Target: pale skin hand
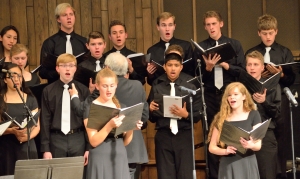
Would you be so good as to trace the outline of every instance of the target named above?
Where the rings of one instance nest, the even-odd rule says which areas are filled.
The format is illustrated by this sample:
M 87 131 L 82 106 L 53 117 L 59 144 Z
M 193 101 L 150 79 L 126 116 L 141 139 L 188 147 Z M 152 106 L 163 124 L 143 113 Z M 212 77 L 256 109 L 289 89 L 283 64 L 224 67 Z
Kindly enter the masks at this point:
M 26 142 L 28 140 L 27 133 L 27 128 L 20 130 L 19 131 L 19 127 L 13 127 L 12 130 L 14 134 L 20 143 L 21 142 Z
M 43 157 L 45 159 L 52 159 L 52 155 L 51 152 L 44 152 Z
M 182 108 L 176 105 L 172 105 L 174 106 L 170 107 L 170 111 L 171 113 L 181 117 L 186 118 L 188 117 L 188 113 L 186 109 L 186 102 L 185 102 L 183 107 Z
M 154 64 L 150 63 L 148 63 L 147 68 L 147 72 L 152 75 L 154 74 L 157 69 Z
M 245 139 L 241 137 L 240 140 L 241 145 L 242 143 L 243 148 L 248 149 L 253 149 L 255 147 L 255 143 L 256 143 L 252 138 L 251 136 L 250 139 L 251 140 L 245 140 Z
M 229 64 L 225 62 L 223 62 L 219 64 L 220 66 L 226 70 L 230 69 L 229 68 Z
M 225 155 L 234 154 L 236 154 L 236 150 L 237 150 L 235 147 L 231 146 L 227 146 L 227 148 L 225 150 Z
M 134 69 L 132 65 L 132 61 L 128 58 L 127 57 L 128 64 L 128 68 L 130 75 L 134 70 Z
M 159 105 L 153 101 L 151 102 L 149 107 L 150 111 L 151 112 L 155 110 L 158 110 L 159 109 Z
M 72 89 L 70 89 L 68 90 L 70 94 L 71 97 L 76 94 L 77 96 L 78 94 L 78 92 L 76 88 L 75 87 L 74 83 L 72 83 Z
M 263 103 L 266 99 L 266 93 L 267 89 L 264 89 L 264 90 L 263 94 L 258 93 L 254 93 L 252 96 L 254 101 L 256 101 L 258 103 Z
M 274 65 L 269 64 L 267 65 L 266 66 L 266 70 L 262 73 L 262 77 L 264 78 L 268 78 L 274 74 L 279 73 L 277 72 L 281 72 L 281 78 L 284 77 L 284 73 L 282 71 L 282 67 L 280 66 L 277 67 L 279 68 L 272 66 Z
M 94 84 L 92 78 L 90 78 L 89 85 L 89 90 L 92 95 L 93 92 L 96 88 L 96 84 Z
M 84 165 L 85 167 L 88 163 L 88 159 L 89 151 L 85 151 L 84 156 Z
M 212 70 L 216 64 L 221 58 L 219 54 L 213 54 L 215 55 L 211 57 L 211 55 L 210 53 L 208 57 L 207 57 L 203 55 L 202 56 L 205 62 L 206 66 L 206 70 L 208 71 L 212 71 Z
M 143 123 L 140 119 L 136 124 L 136 128 L 133 130 L 140 130 L 143 125 Z
M 109 126 L 110 124 L 111 128 L 115 128 L 119 127 L 122 123 L 122 119 L 123 120 L 125 116 L 123 115 L 119 116 L 117 116 L 111 119 L 108 123 Z

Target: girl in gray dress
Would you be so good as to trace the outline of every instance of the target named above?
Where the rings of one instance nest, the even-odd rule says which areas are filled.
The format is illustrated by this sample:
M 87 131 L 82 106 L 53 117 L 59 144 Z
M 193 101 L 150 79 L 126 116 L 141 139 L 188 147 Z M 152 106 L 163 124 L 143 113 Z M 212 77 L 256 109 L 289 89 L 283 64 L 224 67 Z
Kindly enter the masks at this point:
M 88 119 L 87 117 L 84 121 L 90 144 L 95 148 L 89 150 L 89 158 L 87 170 L 87 179 L 130 179 L 129 172 L 127 156 L 125 146 L 129 144 L 132 139 L 133 132 L 132 130 L 128 131 L 117 138 L 115 138 L 113 132 L 115 128 L 119 127 L 122 123 L 124 116 L 117 116 L 110 119 L 102 129 L 98 130 L 92 129 L 87 127 Z M 97 105 L 107 106 L 114 108 L 120 108 L 121 106 L 118 101 L 114 96 L 117 86 L 117 77 L 113 71 L 112 72 L 109 68 L 105 68 L 98 72 L 96 79 L 96 88 L 100 91 L 100 96 L 92 102 Z M 101 120 L 101 112 L 100 112 L 99 120 Z M 89 109 L 85 110 L 89 112 Z
M 227 86 L 223 96 L 220 111 L 215 117 L 211 125 L 210 130 L 208 137 L 209 145 L 209 151 L 214 154 L 222 156 L 220 160 L 218 179 L 231 179 L 235 178 L 252 179 L 259 179 L 259 173 L 258 169 L 257 162 L 254 152 L 260 150 L 261 146 L 261 140 L 254 141 L 251 137 L 248 141 L 243 138 L 240 138 L 240 144 L 248 151 L 244 154 L 238 152 L 236 148 L 232 146 L 228 146 L 221 142 L 220 141 L 220 135 L 222 130 L 223 124 L 225 120 L 235 126 L 243 128 L 245 130 L 249 131 L 257 127 L 261 122 L 261 118 L 251 97 L 244 85 L 238 82 L 234 82 Z

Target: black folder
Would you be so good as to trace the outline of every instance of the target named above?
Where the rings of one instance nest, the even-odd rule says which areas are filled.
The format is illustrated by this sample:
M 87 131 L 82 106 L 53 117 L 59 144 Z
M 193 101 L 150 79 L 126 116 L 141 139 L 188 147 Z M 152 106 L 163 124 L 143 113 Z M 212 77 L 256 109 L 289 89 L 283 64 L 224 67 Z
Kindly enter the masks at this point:
M 56 63 L 58 56 L 55 55 L 50 53 L 45 53 L 43 57 L 42 64 L 43 67 L 50 69 L 55 69 L 56 65 Z M 78 55 L 76 56 L 75 57 L 77 61 L 77 64 L 79 64 L 87 58 L 87 54 L 90 52 L 83 52 Z
M 121 109 L 108 107 L 106 106 L 98 105 L 93 103 L 90 105 L 90 109 L 88 119 L 87 127 L 93 129 L 99 130 L 103 128 L 106 124 L 109 121 L 114 117 L 118 115 L 125 115 L 125 117 L 123 120 L 121 125 L 114 131 L 113 132 L 115 136 L 115 137 L 122 133 L 127 131 L 132 130 L 135 128 L 138 121 L 141 120 L 144 104 L 145 103 L 139 103 L 135 105 Z
M 136 54 L 131 54 L 126 57 L 128 58 L 132 61 L 132 65 L 134 69 L 136 72 L 136 73 L 140 74 L 144 76 L 146 76 L 147 72 L 147 65 L 150 61 L 151 53 L 147 54 L 139 53 L 134 53 Z
M 228 146 L 232 146 L 236 148 L 238 149 L 236 150 L 243 154 L 246 153 L 247 149 L 244 149 L 239 140 L 240 140 L 240 137 L 245 138 L 243 139 L 249 140 L 251 135 L 254 141 L 257 140 L 263 139 L 269 126 L 271 119 L 268 120 L 264 121 L 260 126 L 255 129 L 251 130 L 252 131 L 247 131 L 239 127 L 237 127 L 233 125 L 229 122 L 225 120 L 223 124 L 222 133 L 221 131 L 220 137 L 220 141 L 224 143 Z
M 280 73 L 277 73 L 273 75 L 263 82 L 261 82 L 257 80 L 245 71 L 244 70 L 240 70 L 240 75 L 238 79 L 238 81 L 244 84 L 251 94 L 258 93 L 263 93 L 265 88 L 269 91 L 275 90 L 278 83 L 279 83 L 280 77 Z
M 95 79 L 98 72 L 94 71 L 91 70 L 81 66 L 78 66 L 76 71 L 74 75 L 74 80 L 75 80 L 83 84 L 88 87 L 89 87 L 90 78 L 92 78 L 93 83 L 95 83 Z
M 187 81 L 189 83 L 193 84 L 197 89 L 201 87 L 200 82 L 200 77 L 198 76 L 195 77 Z
M 210 53 L 211 55 L 212 56 L 217 53 L 218 54 L 222 57 L 221 58 L 218 62 L 218 63 L 225 62 L 236 57 L 237 57 L 237 55 L 235 51 L 230 43 L 226 43 L 220 44 L 218 45 L 205 50 L 197 43 L 195 42 L 191 39 L 191 40 L 195 47 L 199 50 L 201 54 L 206 56 L 207 57 L 208 57 Z

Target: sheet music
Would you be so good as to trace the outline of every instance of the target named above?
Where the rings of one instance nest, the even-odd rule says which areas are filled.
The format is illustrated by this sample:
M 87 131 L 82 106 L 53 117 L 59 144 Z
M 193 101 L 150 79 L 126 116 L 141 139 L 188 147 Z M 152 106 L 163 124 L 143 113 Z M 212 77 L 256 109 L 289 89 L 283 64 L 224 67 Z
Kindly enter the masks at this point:
M 171 113 L 170 111 L 170 107 L 174 106 L 172 105 L 178 105 L 176 106 L 182 107 L 182 97 L 176 96 L 163 96 L 163 103 L 164 113 L 164 117 L 175 118 L 176 118 L 180 119 L 181 117 Z

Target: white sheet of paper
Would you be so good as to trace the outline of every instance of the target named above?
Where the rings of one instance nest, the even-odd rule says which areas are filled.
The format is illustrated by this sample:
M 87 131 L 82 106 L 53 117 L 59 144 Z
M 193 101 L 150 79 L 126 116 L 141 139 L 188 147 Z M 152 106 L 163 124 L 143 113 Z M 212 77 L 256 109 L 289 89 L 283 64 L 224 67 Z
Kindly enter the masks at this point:
M 163 96 L 163 101 L 164 113 L 164 117 L 175 118 L 179 119 L 182 117 L 172 114 L 170 111 L 170 107 L 174 106 L 172 105 L 178 105 L 176 106 L 182 107 L 182 97 L 174 96 Z

